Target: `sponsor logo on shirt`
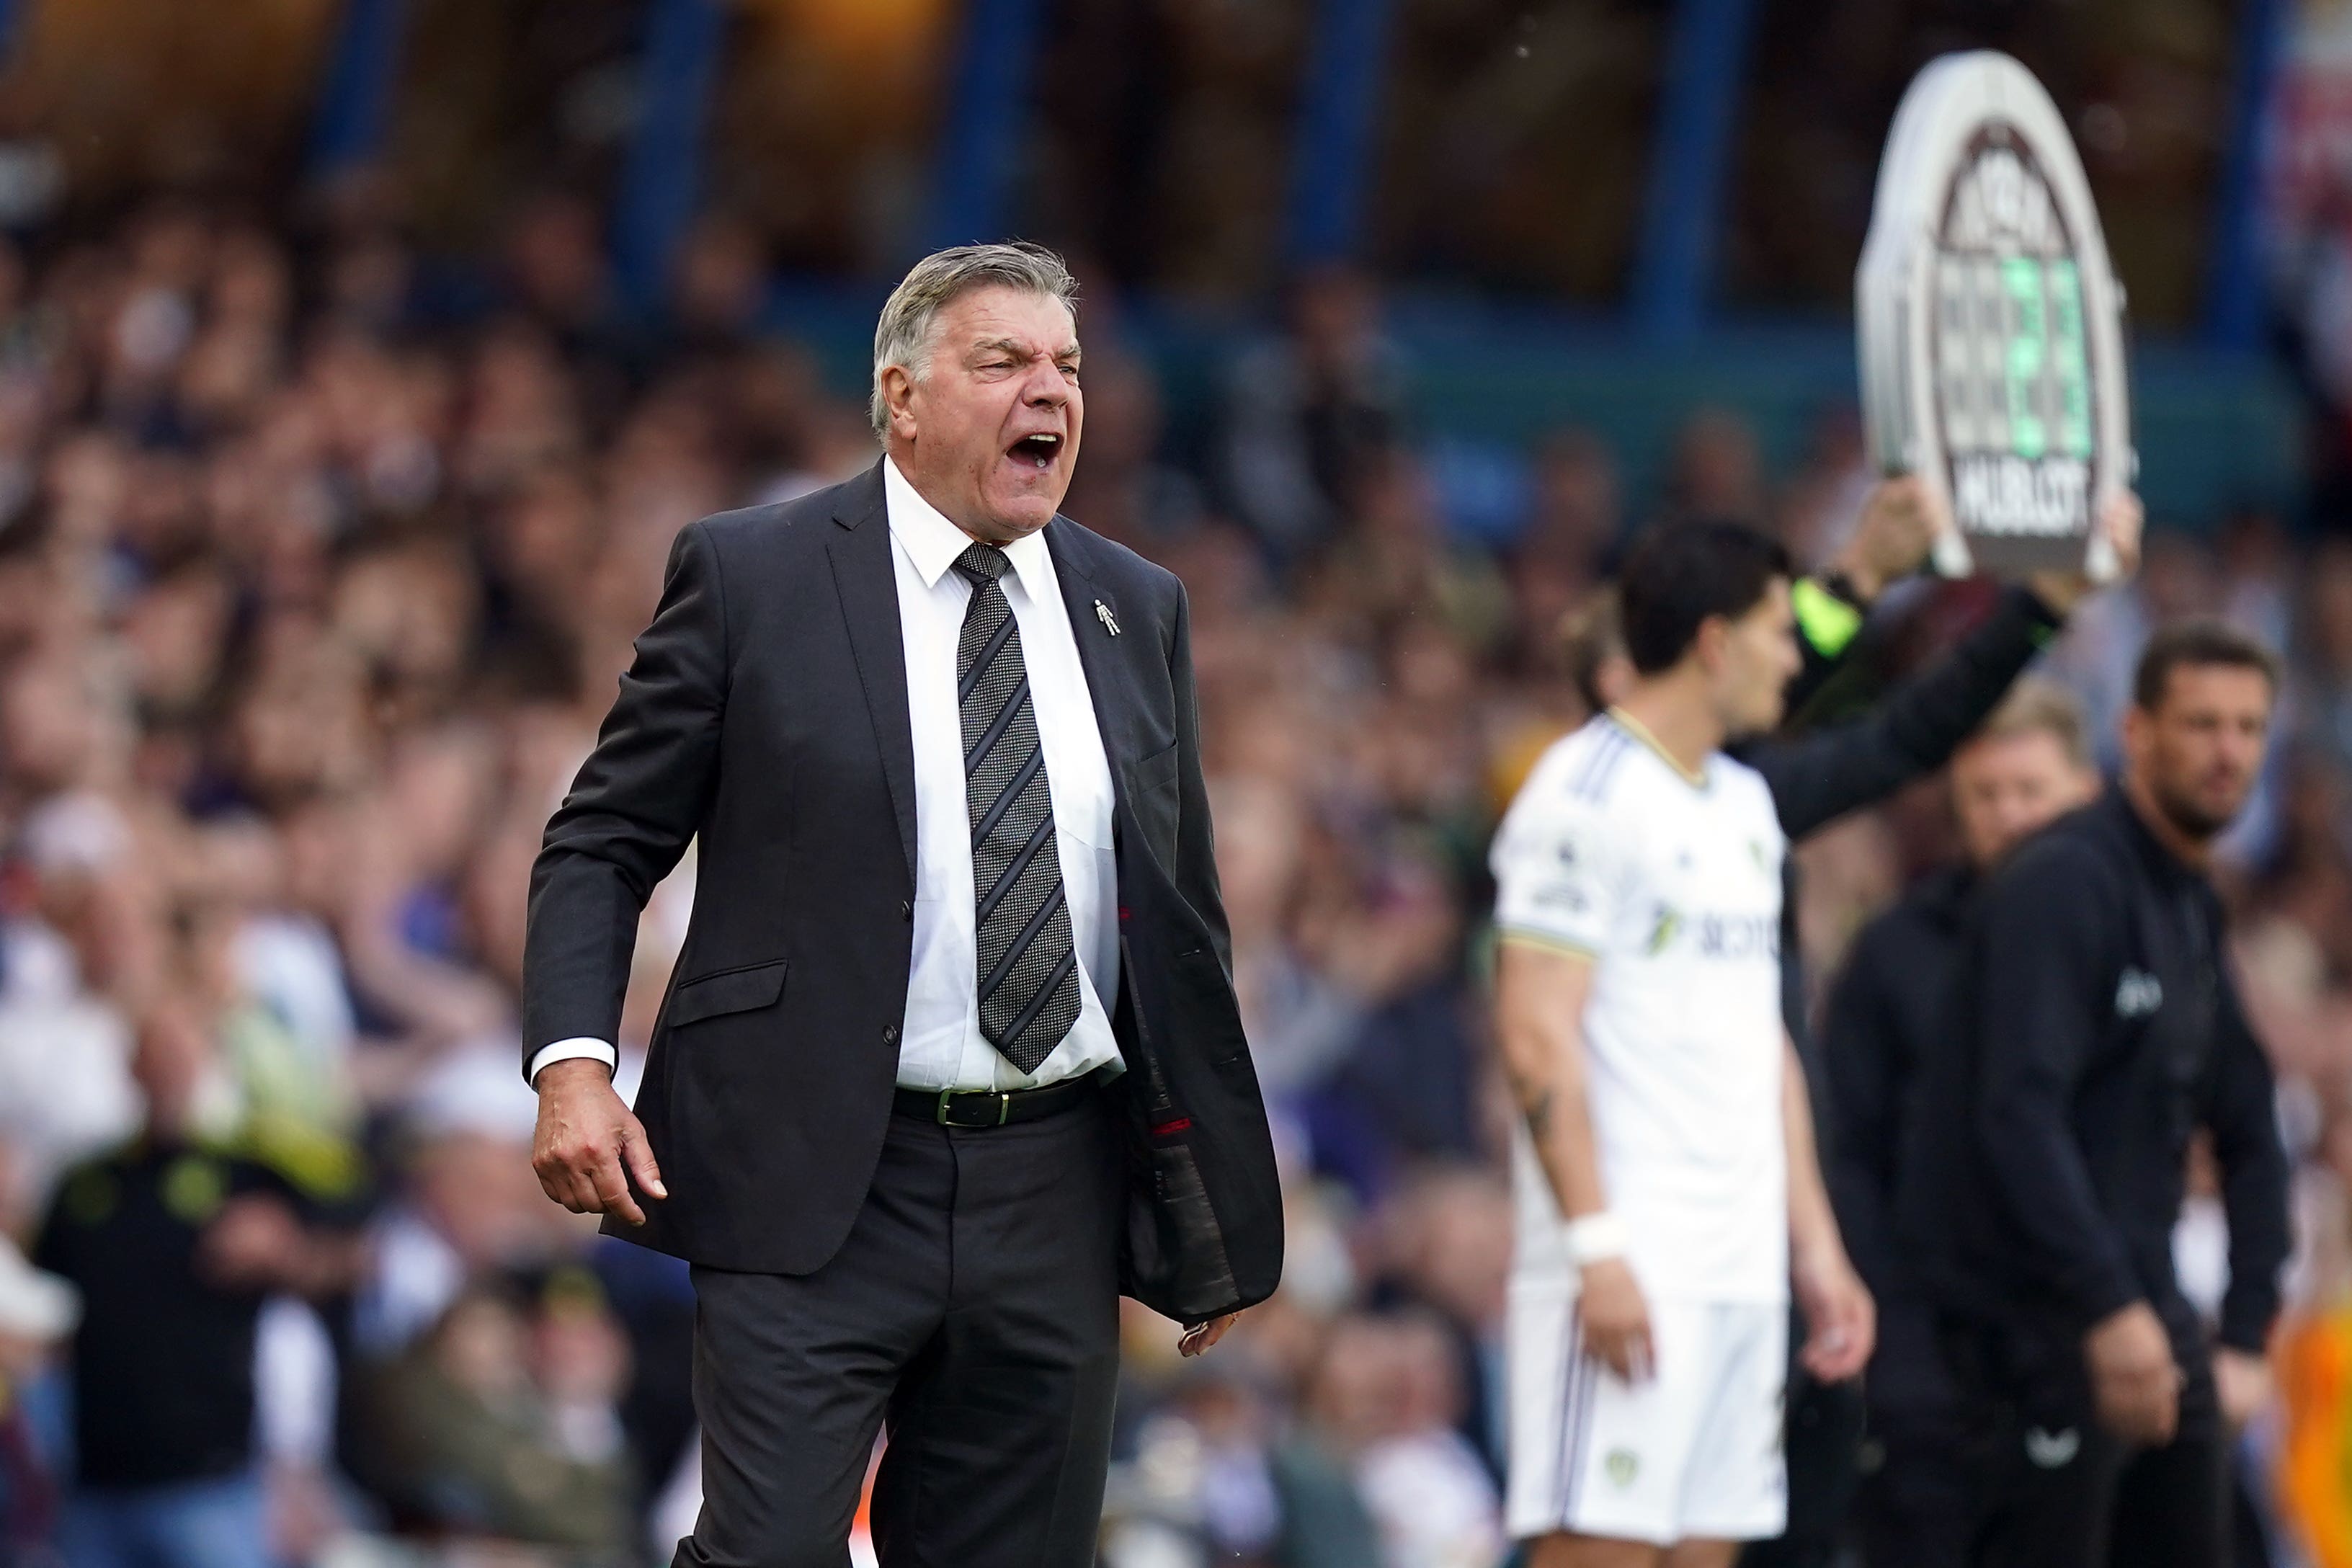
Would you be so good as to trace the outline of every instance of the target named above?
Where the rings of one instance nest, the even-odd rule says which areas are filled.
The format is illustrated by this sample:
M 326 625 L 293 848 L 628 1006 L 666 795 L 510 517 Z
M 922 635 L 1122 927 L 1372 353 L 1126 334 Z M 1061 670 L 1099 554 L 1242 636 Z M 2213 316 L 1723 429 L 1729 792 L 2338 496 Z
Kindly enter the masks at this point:
M 1780 931 L 1778 921 L 1769 915 L 1709 912 L 1689 915 L 1662 903 L 1655 910 L 1645 948 L 1650 956 L 1660 955 L 1678 943 L 1701 958 L 1736 961 L 1761 958 L 1778 961 Z
M 2161 1005 L 2164 994 L 2161 984 L 2153 973 L 2128 966 L 2120 976 L 2115 997 L 2115 1013 L 2120 1018 L 2134 1018 L 2154 1014 Z
M 1768 916 L 1752 915 L 1704 915 L 1697 923 L 1699 950 L 1704 956 L 1727 959 L 1767 958 L 1777 960 L 1779 953 L 1779 921 Z

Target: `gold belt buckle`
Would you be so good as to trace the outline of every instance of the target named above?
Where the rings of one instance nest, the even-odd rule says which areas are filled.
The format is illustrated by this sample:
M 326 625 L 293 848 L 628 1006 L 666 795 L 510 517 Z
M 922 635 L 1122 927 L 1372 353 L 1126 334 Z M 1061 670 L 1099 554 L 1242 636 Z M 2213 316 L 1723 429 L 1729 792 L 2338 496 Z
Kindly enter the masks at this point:
M 994 1124 L 981 1121 L 959 1122 L 950 1119 L 950 1103 L 960 1092 L 968 1098 L 979 1099 L 987 1091 L 961 1091 L 944 1089 L 940 1092 L 935 1115 L 936 1124 L 950 1127 L 979 1128 L 1008 1124 L 1012 1093 L 1008 1091 L 993 1091 L 993 1097 L 999 1100 L 999 1117 Z

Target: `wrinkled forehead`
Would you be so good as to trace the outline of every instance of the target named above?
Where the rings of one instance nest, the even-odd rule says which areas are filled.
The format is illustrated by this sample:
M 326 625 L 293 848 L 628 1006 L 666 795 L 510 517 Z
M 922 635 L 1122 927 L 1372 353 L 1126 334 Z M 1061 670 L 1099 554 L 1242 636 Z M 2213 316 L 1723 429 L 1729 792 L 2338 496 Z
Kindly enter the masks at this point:
M 936 344 L 951 350 L 969 352 L 994 346 L 1008 347 L 1026 356 L 1060 356 L 1077 353 L 1078 336 L 1073 310 L 1060 300 L 1050 295 L 991 284 L 962 294 L 942 309 L 934 330 Z

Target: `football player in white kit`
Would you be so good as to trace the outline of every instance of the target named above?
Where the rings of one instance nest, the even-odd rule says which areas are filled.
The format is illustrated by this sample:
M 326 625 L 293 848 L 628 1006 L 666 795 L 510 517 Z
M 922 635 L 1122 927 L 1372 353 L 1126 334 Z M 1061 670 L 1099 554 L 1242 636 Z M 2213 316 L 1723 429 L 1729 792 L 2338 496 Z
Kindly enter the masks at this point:
M 1505 1062 L 1525 1116 L 1513 1152 L 1518 1241 L 1510 1290 L 1508 1528 L 1530 1544 L 1529 1568 L 1709 1568 L 1729 1563 L 1739 1542 L 1778 1535 L 1787 1511 L 1781 1419 L 1790 1288 L 1806 1313 L 1805 1364 L 1826 1382 L 1858 1374 L 1873 1348 L 1873 1304 L 1844 1253 L 1817 1163 L 1803 1077 L 1780 1021 L 1778 950 L 1785 841 L 1763 780 L 1721 752 L 1726 741 L 1776 725 L 1784 685 L 1796 670 L 1788 556 L 1773 541 L 1731 523 L 1681 523 L 1652 530 L 1629 555 L 1619 583 L 1624 637 L 1638 677 L 1628 697 L 1546 752 L 1507 813 L 1493 848 L 1498 928 L 1497 1021 Z

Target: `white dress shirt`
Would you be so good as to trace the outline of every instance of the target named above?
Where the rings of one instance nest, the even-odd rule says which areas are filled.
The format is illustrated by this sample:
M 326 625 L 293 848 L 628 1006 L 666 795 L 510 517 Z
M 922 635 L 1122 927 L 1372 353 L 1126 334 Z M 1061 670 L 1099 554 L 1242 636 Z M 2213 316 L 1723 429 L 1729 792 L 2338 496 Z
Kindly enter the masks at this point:
M 952 564 L 974 541 L 923 499 L 889 459 L 884 461 L 884 487 L 907 673 L 916 787 L 917 864 L 909 984 L 899 1044 L 898 1085 L 922 1089 L 1003 1090 L 1043 1086 L 1121 1061 L 1108 1017 L 1118 981 L 1112 780 L 1088 687 L 1049 550 L 1041 532 L 1004 547 L 1012 569 L 1000 581 L 1018 627 L 1048 780 L 1080 987 L 1080 1014 L 1069 1033 L 1033 1074 L 1024 1074 L 984 1038 L 978 1021 L 976 903 L 957 684 L 957 647 L 972 585 Z M 556 1042 L 536 1053 L 530 1071 L 572 1056 L 614 1060 L 608 1042 L 582 1038 Z

